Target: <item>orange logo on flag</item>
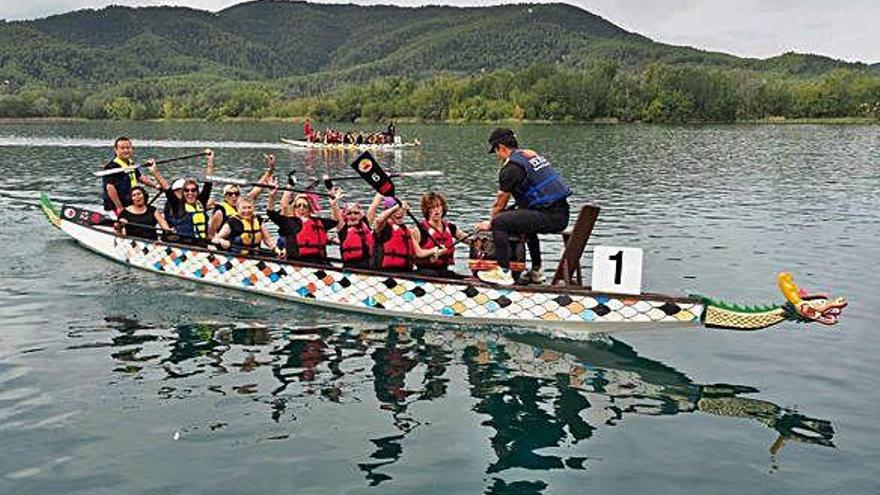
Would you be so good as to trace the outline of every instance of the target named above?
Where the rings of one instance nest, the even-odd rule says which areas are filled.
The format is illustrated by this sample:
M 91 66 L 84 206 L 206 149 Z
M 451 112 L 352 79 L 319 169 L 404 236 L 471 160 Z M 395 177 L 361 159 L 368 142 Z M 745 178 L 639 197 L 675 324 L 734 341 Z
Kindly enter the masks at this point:
M 361 173 L 368 173 L 372 168 L 372 161 L 368 159 L 365 158 L 359 162 L 358 167 Z

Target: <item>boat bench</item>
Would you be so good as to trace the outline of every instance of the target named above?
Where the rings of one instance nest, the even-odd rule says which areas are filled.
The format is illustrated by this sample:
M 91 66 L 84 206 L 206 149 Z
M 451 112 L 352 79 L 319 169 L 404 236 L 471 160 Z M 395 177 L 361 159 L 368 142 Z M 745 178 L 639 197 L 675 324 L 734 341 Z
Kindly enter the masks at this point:
M 576 285 L 583 286 L 583 280 L 580 261 L 582 255 L 591 234 L 600 210 L 599 206 L 591 205 L 585 205 L 581 208 L 575 223 L 572 229 L 566 230 L 561 233 L 564 249 L 550 285 Z

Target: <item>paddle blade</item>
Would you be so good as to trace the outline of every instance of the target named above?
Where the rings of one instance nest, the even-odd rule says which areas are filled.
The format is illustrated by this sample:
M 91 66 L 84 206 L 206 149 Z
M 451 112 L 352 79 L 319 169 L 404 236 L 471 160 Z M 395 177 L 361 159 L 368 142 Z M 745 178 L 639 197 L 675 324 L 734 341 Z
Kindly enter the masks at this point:
M 355 161 L 351 163 L 351 168 L 357 172 L 359 176 L 367 182 L 379 193 L 385 196 L 395 196 L 395 190 L 394 185 L 389 177 L 372 155 L 368 151 L 364 151 Z

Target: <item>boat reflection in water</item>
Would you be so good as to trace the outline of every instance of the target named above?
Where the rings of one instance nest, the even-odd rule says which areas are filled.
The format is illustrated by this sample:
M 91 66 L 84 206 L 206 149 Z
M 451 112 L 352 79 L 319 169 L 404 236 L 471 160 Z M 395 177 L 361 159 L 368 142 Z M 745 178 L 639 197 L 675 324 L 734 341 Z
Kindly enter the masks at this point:
M 371 486 L 392 480 L 385 468 L 403 459 L 407 435 L 424 424 L 410 409 L 414 402 L 444 400 L 449 386 L 467 386 L 482 424 L 495 430 L 488 440 L 495 454 L 484 470 L 489 475 L 516 468 L 535 470 L 586 468 L 587 457 L 548 455 L 549 448 L 574 445 L 590 439 L 598 428 L 616 426 L 631 415 L 672 415 L 701 412 L 717 416 L 753 419 L 778 433 L 769 450 L 775 454 L 787 440 L 833 447 L 834 430 L 829 421 L 809 417 L 764 400 L 746 397 L 759 391 L 749 386 L 695 383 L 685 375 L 659 362 L 639 356 L 632 347 L 614 338 L 585 342 L 562 341 L 526 334 L 446 330 L 407 325 L 361 328 L 330 326 L 325 328 L 277 329 L 211 324 L 181 325 L 157 338 L 156 330 L 121 318 L 110 322 L 116 332 L 112 346 L 125 348 L 111 355 L 119 364 L 115 371 L 143 375 L 159 369 L 164 373 L 161 397 L 185 398 L 196 386 L 223 394 L 244 394 L 267 404 L 275 423 L 297 418 L 284 412 L 302 401 L 319 400 L 345 404 L 371 394 L 380 406 L 377 414 L 388 415 L 396 433 L 373 439 L 368 462 L 355 462 Z M 517 482 L 515 487 L 493 476 L 487 494 L 514 488 L 528 492 L 543 491 L 544 483 Z M 263 375 L 274 377 L 243 384 L 222 379 L 258 370 L 272 371 Z M 467 383 L 452 383 L 451 371 L 458 366 Z M 174 387 L 174 380 L 190 378 L 185 387 Z M 373 390 L 364 389 L 369 381 Z

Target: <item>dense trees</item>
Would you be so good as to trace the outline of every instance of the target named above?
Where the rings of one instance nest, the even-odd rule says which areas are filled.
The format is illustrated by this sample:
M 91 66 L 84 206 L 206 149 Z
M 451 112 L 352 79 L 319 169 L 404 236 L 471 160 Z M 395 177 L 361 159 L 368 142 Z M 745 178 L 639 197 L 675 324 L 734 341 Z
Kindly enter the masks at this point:
M 579 8 L 562 4 L 497 6 L 484 8 L 426 7 L 412 9 L 390 6 L 324 5 L 299 2 L 265 1 L 243 3 L 217 13 L 172 7 L 110 7 L 97 11 L 85 10 L 38 20 L 0 23 L 0 117 L 74 117 L 118 119 L 189 118 L 215 119 L 310 116 L 328 120 L 383 120 L 400 116 L 433 121 L 484 121 L 523 119 L 569 122 L 602 119 L 662 123 L 727 122 L 778 117 L 795 118 L 880 117 L 880 65 L 869 66 L 812 55 L 790 53 L 761 61 L 657 43 L 618 27 Z
M 626 122 L 637 121 L 656 123 L 728 122 L 776 117 L 797 118 L 823 118 L 856 117 L 880 118 L 880 78 L 845 69 L 836 69 L 818 78 L 804 79 L 752 71 L 652 64 L 641 70 L 628 70 L 613 62 L 601 61 L 581 70 L 535 65 L 516 73 L 503 69 L 469 77 L 440 74 L 422 80 L 399 76 L 379 78 L 363 84 L 344 84 L 320 96 L 299 96 L 286 81 L 235 81 L 216 76 L 198 75 L 145 79 L 112 85 L 97 91 L 30 85 L 14 93 L 0 91 L 0 117 L 75 117 L 116 119 L 193 118 L 214 119 L 312 116 L 319 119 L 340 121 L 371 120 L 406 117 L 432 121 L 489 121 L 523 119 L 566 122 L 610 118 Z

